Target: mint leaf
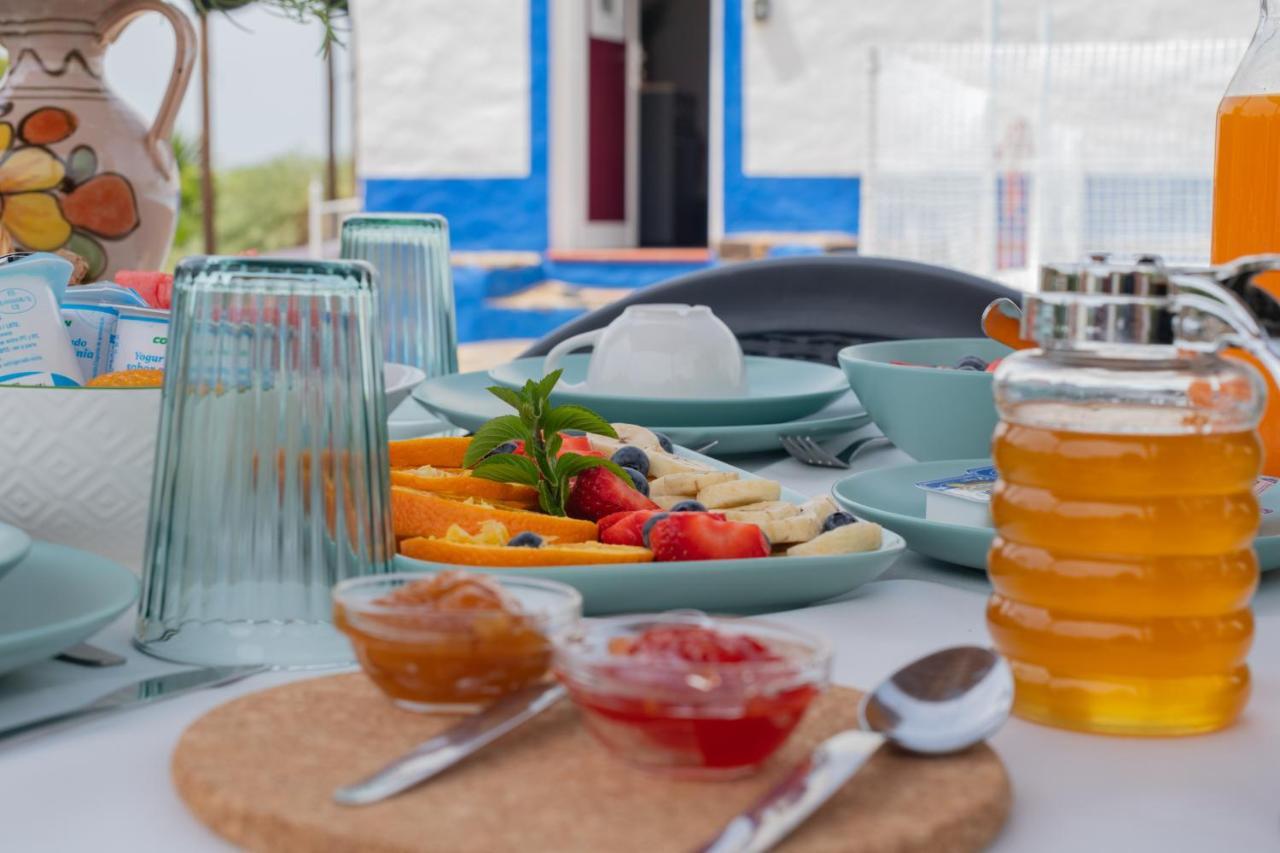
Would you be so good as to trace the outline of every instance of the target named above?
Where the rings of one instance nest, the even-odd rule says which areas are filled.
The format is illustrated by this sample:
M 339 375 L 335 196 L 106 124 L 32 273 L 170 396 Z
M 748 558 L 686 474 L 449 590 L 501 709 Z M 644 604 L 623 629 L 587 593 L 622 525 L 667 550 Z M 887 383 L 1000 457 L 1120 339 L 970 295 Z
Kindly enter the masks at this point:
M 557 406 L 545 414 L 543 421 L 543 429 L 548 432 L 559 432 L 565 430 L 580 430 L 584 432 L 616 438 L 616 432 L 609 422 L 594 412 L 582 406 L 572 404 Z
M 557 477 L 565 480 L 591 468 L 604 467 L 609 469 L 629 486 L 634 488 L 634 484 L 628 474 L 621 467 L 609 460 L 603 458 L 591 456 L 585 456 L 573 453 L 566 453 L 557 460 L 555 470 Z
M 509 441 L 518 440 L 529 440 L 529 431 L 522 419 L 513 414 L 492 419 L 484 424 L 474 435 L 464 455 L 463 463 L 464 467 L 473 468 L 493 449 Z
M 526 457 L 513 454 L 499 454 L 484 459 L 473 468 L 472 477 L 499 482 L 516 483 L 535 486 L 540 484 L 540 474 L 535 464 Z
M 563 373 L 563 369 L 559 369 L 544 376 L 537 384 L 537 392 L 540 398 L 544 401 L 549 400 L 550 395 L 555 385 L 557 384 Z
M 490 393 L 507 404 L 518 411 L 521 407 L 524 401 L 521 394 L 513 389 L 503 386 L 492 386 L 487 388 Z

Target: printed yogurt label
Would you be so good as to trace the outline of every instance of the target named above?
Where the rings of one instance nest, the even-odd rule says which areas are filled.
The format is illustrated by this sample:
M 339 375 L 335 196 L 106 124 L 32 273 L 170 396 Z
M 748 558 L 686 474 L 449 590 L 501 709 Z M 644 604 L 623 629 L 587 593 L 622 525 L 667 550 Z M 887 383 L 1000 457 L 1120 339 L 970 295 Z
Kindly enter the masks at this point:
M 164 369 L 168 335 L 169 312 L 165 311 L 125 307 L 120 307 L 115 334 L 115 340 L 110 362 L 111 372 L 141 369 Z

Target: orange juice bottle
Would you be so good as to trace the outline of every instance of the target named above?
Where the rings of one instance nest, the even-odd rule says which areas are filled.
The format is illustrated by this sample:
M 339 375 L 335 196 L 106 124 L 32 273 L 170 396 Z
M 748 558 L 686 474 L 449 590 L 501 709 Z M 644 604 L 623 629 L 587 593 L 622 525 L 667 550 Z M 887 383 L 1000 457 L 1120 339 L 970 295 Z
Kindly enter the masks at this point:
M 1206 275 L 1170 274 L 1151 262 L 1128 267 L 1096 264 L 1044 269 L 1041 292 L 1025 298 L 1023 334 L 1040 345 L 1007 357 L 995 375 L 995 392 L 1000 418 L 992 450 L 999 477 L 991 505 L 997 535 L 988 558 L 993 593 L 987 611 L 989 631 L 1012 667 L 1016 684 L 1015 713 L 1030 720 L 1070 729 L 1122 735 L 1178 735 L 1212 731 L 1231 724 L 1250 695 L 1246 659 L 1254 632 L 1249 602 L 1259 577 L 1253 545 L 1261 514 L 1253 489 L 1263 454 L 1257 432 L 1265 388 L 1253 367 L 1215 354 L 1235 306 L 1225 294 L 1220 305 L 1211 299 L 1220 289 Z M 1268 366 L 1279 363 L 1268 351 L 1262 354 Z
M 1280 29 L 1280 11 L 1275 0 L 1262 0 L 1262 13 L 1253 39 L 1218 108 L 1213 195 L 1211 261 L 1216 265 L 1263 253 L 1280 253 L 1280 42 L 1275 37 Z M 1280 476 L 1280 386 L 1266 374 L 1269 400 L 1260 428 L 1265 453 L 1264 473 Z M 1257 285 L 1280 298 L 1280 273 L 1268 273 L 1258 277 Z

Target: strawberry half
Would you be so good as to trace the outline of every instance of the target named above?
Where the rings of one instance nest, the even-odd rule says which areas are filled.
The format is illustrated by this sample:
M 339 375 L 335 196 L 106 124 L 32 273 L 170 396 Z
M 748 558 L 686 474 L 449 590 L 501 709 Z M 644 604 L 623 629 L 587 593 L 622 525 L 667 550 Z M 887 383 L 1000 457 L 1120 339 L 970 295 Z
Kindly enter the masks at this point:
M 649 532 L 649 546 L 653 552 L 655 561 L 672 561 L 751 558 L 768 556 L 772 549 L 760 528 L 752 524 L 720 520 L 709 513 L 683 512 L 673 514 L 655 523 Z
M 637 510 L 617 512 L 599 519 L 597 523 L 599 541 L 606 544 L 643 546 L 642 529 L 645 522 L 654 515 L 659 514 L 661 510 Z
M 597 521 L 615 513 L 631 510 L 658 510 L 658 505 L 637 491 L 629 481 L 625 482 L 605 467 L 589 468 L 576 477 L 566 503 L 566 511 L 570 517 Z

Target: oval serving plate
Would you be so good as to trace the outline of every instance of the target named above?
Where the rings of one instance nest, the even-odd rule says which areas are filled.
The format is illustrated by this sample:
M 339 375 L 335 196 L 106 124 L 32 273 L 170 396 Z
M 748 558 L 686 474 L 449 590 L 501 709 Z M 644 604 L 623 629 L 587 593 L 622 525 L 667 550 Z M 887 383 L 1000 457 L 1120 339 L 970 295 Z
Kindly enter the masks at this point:
M 886 529 L 882 546 L 877 551 L 826 556 L 668 562 L 658 563 L 592 565 L 522 569 L 466 567 L 469 571 L 503 574 L 527 574 L 571 584 L 583 595 L 586 615 L 685 608 L 724 613 L 751 613 L 783 610 L 820 602 L 848 592 L 877 578 L 894 563 L 906 547 L 902 537 Z M 396 571 L 441 570 L 458 566 L 395 556 Z M 753 474 L 678 447 L 680 456 L 701 461 L 719 470 L 736 471 L 744 478 L 757 478 Z M 809 498 L 785 487 L 781 497 L 799 503 Z
M 848 384 L 841 370 L 829 365 L 760 356 L 746 356 L 748 394 L 738 397 L 662 398 L 555 389 L 550 397 L 554 403 L 584 405 L 609 420 L 642 424 L 697 426 L 786 422 L 812 414 L 848 391 Z M 528 380 L 542 378 L 544 358 L 530 356 L 489 370 L 489 376 L 497 383 L 519 388 Z M 565 382 L 580 382 L 585 379 L 590 355 L 566 356 L 562 363 Z
M 928 520 L 925 516 L 925 493 L 914 485 L 919 482 L 954 476 L 971 468 L 988 466 L 993 463 L 989 457 L 916 463 L 860 472 L 837 482 L 832 489 L 832 495 L 840 506 L 858 517 L 873 521 L 901 535 L 909 548 L 936 559 L 986 572 L 987 553 L 994 538 L 994 528 L 959 525 Z M 1259 499 L 1264 512 L 1260 534 L 1254 542 L 1261 571 L 1280 569 L 1280 485 L 1262 494 Z
M 7 524 L 0 523 L 0 578 L 4 577 L 9 571 L 26 557 L 32 545 L 32 541 L 26 533 L 19 529 Z

